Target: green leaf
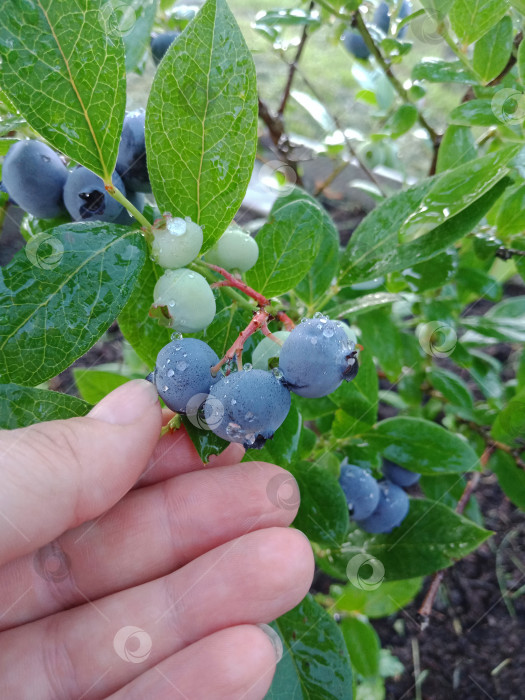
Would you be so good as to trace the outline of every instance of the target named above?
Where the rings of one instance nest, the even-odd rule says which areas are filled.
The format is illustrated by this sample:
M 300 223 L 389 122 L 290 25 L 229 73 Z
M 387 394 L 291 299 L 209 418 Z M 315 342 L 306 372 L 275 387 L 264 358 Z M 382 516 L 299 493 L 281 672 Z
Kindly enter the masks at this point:
M 448 170 L 468 162 L 476 158 L 477 154 L 475 139 L 470 128 L 464 126 L 450 125 L 443 135 L 438 154 L 437 169 L 438 173 Z
M 336 585 L 331 586 L 330 596 L 335 599 L 335 606 L 338 611 L 349 612 L 358 612 L 371 619 L 386 617 L 400 610 L 410 603 L 420 590 L 423 582 L 421 578 L 415 578 L 399 581 L 383 581 L 380 586 L 367 589 L 366 587 L 358 588 L 351 583 L 343 587 Z
M 410 216 L 402 226 L 399 234 L 400 240 L 411 241 L 432 230 L 439 224 L 458 214 L 486 193 L 506 175 L 508 171 L 507 163 L 521 150 L 519 146 L 506 147 L 460 166 L 439 176 L 428 193 L 423 199 L 417 211 Z
M 210 430 L 195 426 L 186 416 L 182 420 L 184 428 L 188 434 L 201 459 L 205 463 L 209 462 L 209 458 L 215 455 L 219 455 L 222 451 L 228 447 L 229 443 L 216 435 Z M 204 426 L 204 422 L 201 424 Z
M 483 99 L 473 99 L 459 105 L 451 111 L 448 118 L 450 123 L 454 125 L 473 126 L 499 126 L 502 122 L 501 115 L 495 107 L 491 100 Z
M 297 607 L 273 623 L 283 642 L 284 656 L 277 666 L 272 685 L 264 700 L 352 700 L 352 677 L 350 661 L 344 640 L 340 629 L 331 616 L 308 595 Z
M 461 318 L 461 325 L 464 327 L 474 331 L 478 334 L 492 341 L 525 343 L 525 316 L 520 319 L 512 318 L 492 318 L 488 316 L 482 317 L 475 315 Z M 462 339 L 465 344 L 469 341 L 479 344 L 480 338 L 476 336 L 473 341 L 468 336 L 464 336 Z
M 315 542 L 333 547 L 340 545 L 345 539 L 348 532 L 349 522 L 348 504 L 337 479 L 325 470 L 309 462 L 302 461 L 292 466 L 290 470 L 298 482 L 301 498 L 299 510 L 293 525 Z
M 380 307 L 391 305 L 394 301 L 399 301 L 402 297 L 398 294 L 378 292 L 367 295 L 354 299 L 346 301 L 331 307 L 329 312 L 331 317 L 344 318 L 353 317 Z
M 438 476 L 433 476 L 423 475 L 419 482 L 420 487 L 424 494 L 427 498 L 440 503 L 454 510 L 456 509 L 457 505 L 463 494 L 466 486 L 466 481 L 464 477 L 453 474 L 442 474 Z M 470 498 L 463 515 L 479 525 L 483 526 L 483 518 L 477 500 L 473 494 Z
M 318 14 L 311 13 L 306 11 L 295 9 L 290 10 L 286 9 L 280 10 L 271 10 L 258 13 L 256 20 L 253 27 L 257 29 L 259 25 L 270 27 L 276 27 L 287 26 L 298 27 L 307 26 L 317 28 L 321 23 Z
M 359 327 L 361 331 L 361 341 L 366 350 L 378 359 L 379 364 L 390 379 L 395 380 L 400 375 L 402 368 L 402 353 L 400 332 L 392 317 L 391 310 L 387 307 L 382 307 L 361 315 L 359 319 Z
M 450 62 L 445 61 L 434 58 L 430 59 L 425 59 L 415 65 L 412 71 L 412 80 L 417 81 L 426 80 L 430 82 L 459 83 L 466 85 L 478 83 L 472 72 L 466 70 L 463 64 L 459 60 Z
M 440 392 L 448 400 L 451 405 L 464 410 L 462 415 L 471 415 L 473 408 L 473 398 L 466 383 L 455 374 L 445 369 L 433 366 L 429 371 L 429 379 L 434 388 Z
M 145 243 L 141 235 L 127 227 L 104 223 L 72 223 L 47 231 L 32 239 L 0 273 L 0 375 L 5 382 L 13 381 L 25 385 L 34 386 L 55 376 L 88 350 L 109 327 L 129 298 L 146 257 Z
M 465 266 L 459 268 L 456 281 L 458 288 L 463 294 L 465 299 L 472 299 L 474 294 L 478 297 L 484 297 L 492 301 L 497 301 L 501 298 L 502 290 L 500 283 L 484 271 Z
M 30 388 L 10 383 L 0 385 L 0 429 L 13 429 L 20 428 L 44 421 L 64 419 L 86 415 L 93 406 L 80 399 L 57 392 Z
M 148 165 L 153 190 L 159 209 L 181 216 L 188 216 L 204 228 L 204 251 L 213 245 L 224 232 L 242 203 L 252 172 L 257 142 L 257 96 L 255 70 L 252 57 L 236 22 L 225 0 L 207 0 L 198 14 L 171 46 L 157 70 L 150 94 L 146 116 L 146 141 Z
M 384 420 L 377 424 L 375 432 L 369 434 L 370 439 L 381 446 L 385 458 L 411 471 L 424 474 L 462 473 L 479 469 L 479 459 L 469 443 L 457 435 L 437 424 L 423 419 L 408 417 L 396 417 Z
M 454 1 L 455 0 L 421 0 L 421 4 L 433 19 L 443 19 L 446 15 L 450 9 Z
M 363 423 L 372 425 L 377 421 L 378 405 L 378 378 L 371 351 L 367 348 L 359 354 L 359 370 L 356 378 L 350 382 L 344 382 L 335 392 L 330 395 L 330 400 L 345 411 L 349 415 Z
M 511 456 L 500 450 L 496 450 L 492 455 L 489 462 L 489 466 L 496 475 L 500 486 L 503 491 L 512 503 L 525 512 L 525 471 L 518 467 Z
M 517 58 L 517 62 L 519 77 L 521 83 L 525 83 L 525 45 L 522 40 L 519 46 L 518 51 Z
M 439 254 L 428 260 L 406 269 L 401 272 L 402 277 L 407 283 L 412 292 L 421 292 L 443 286 L 449 281 L 455 277 L 458 269 L 458 255 L 456 249 L 452 248 Z
M 471 231 L 500 197 L 504 190 L 510 183 L 510 179 L 504 178 L 487 193 L 457 215 L 448 219 L 409 244 L 398 245 L 398 233 L 401 226 L 414 211 L 432 185 L 433 180 L 428 180 L 404 192 L 396 194 L 372 211 L 362 222 L 353 234 L 341 261 L 340 283 L 347 285 L 376 278 L 386 273 L 407 268 L 415 264 L 431 258 Z M 443 211 L 437 216 L 441 219 Z
M 510 190 L 504 199 L 498 212 L 497 221 L 498 235 L 505 236 L 521 233 L 525 228 L 525 183 Z
M 491 431 L 491 435 L 497 440 L 512 446 L 516 447 L 525 445 L 525 390 L 512 399 L 497 416 Z
M 316 258 L 311 265 L 303 279 L 297 284 L 295 291 L 301 299 L 311 306 L 315 304 L 316 300 L 329 288 L 332 281 L 337 275 L 339 264 L 339 233 L 332 220 L 326 211 L 316 200 L 303 190 L 296 187 L 291 193 L 278 199 L 273 207 L 273 214 L 289 202 L 300 200 L 306 200 L 319 209 L 321 218 L 318 236 L 320 240 L 319 251 Z M 258 242 L 262 240 L 258 237 Z
M 148 258 L 145 262 L 133 292 L 118 319 L 119 326 L 124 336 L 138 355 L 150 369 L 155 367 L 157 355 L 164 346 L 170 342 L 172 331 L 162 326 L 155 320 L 148 315 L 153 301 L 153 291 L 158 278 L 163 274 L 163 270 Z
M 262 227 L 257 236 L 260 253 L 257 263 L 246 275 L 247 283 L 265 296 L 277 296 L 290 290 L 302 280 L 313 265 L 318 254 L 321 241 L 320 233 L 324 224 L 324 216 L 320 208 L 308 199 L 303 199 L 288 202 L 282 205 L 277 199 L 266 224 Z
M 350 657 L 353 670 L 365 678 L 375 677 L 379 671 L 379 654 L 381 646 L 379 638 L 371 624 L 365 619 L 352 616 L 344 619 L 341 623 L 341 629 Z
M 383 575 L 385 581 L 401 580 L 427 575 L 449 566 L 475 549 L 490 536 L 490 532 L 478 526 L 440 503 L 424 499 L 410 499 L 410 508 L 407 516 L 400 526 L 387 535 L 371 535 L 356 528 L 349 536 L 347 542 L 340 551 L 332 554 L 338 569 L 347 570 L 347 565 L 354 575 L 367 575 L 359 570 L 367 563 L 361 559 L 354 559 L 355 565 L 352 569 L 351 560 L 361 554 L 377 560 L 381 564 L 376 566 Z
M 498 76 L 504 69 L 510 57 L 513 44 L 513 25 L 511 17 L 507 15 L 503 17 L 500 21 L 481 38 L 476 43 L 473 56 L 473 68 L 483 81 L 487 83 Z
M 113 0 L 109 0 L 109 4 L 113 7 L 117 25 L 124 42 L 125 50 L 125 64 L 127 72 L 134 71 L 142 63 L 145 53 L 149 47 L 151 31 L 154 23 L 158 5 L 158 0 Z
M 464 45 L 469 45 L 476 41 L 486 34 L 505 14 L 508 8 L 508 4 L 501 0 L 482 0 L 474 2 L 471 0 L 455 0 L 450 12 L 449 16 L 453 30 Z
M 226 352 L 237 338 L 240 332 L 245 329 L 251 319 L 250 313 L 244 310 L 238 309 L 237 305 L 233 303 L 219 311 L 212 322 L 204 332 L 194 335 L 208 344 L 217 354 L 221 359 L 226 353 Z M 248 348 L 248 343 L 246 343 L 244 348 Z
M 392 138 L 396 139 L 411 129 L 416 123 L 418 119 L 418 112 L 415 106 L 406 104 L 400 106 L 386 123 L 384 128 L 389 132 Z
M 129 377 L 110 372 L 96 370 L 83 368 L 73 368 L 73 378 L 82 397 L 91 404 L 96 404 L 112 391 L 125 383 L 129 381 Z
M 19 139 L 15 139 L 4 138 L 0 139 L 0 156 L 5 156 L 9 150 L 11 146 L 15 144 L 18 140 Z
M 67 0 L 4 0 L 0 6 L 0 84 L 30 126 L 57 149 L 109 182 L 116 162 L 125 107 L 126 96 L 124 46 L 111 9 L 103 0 L 92 0 L 80 3 Z

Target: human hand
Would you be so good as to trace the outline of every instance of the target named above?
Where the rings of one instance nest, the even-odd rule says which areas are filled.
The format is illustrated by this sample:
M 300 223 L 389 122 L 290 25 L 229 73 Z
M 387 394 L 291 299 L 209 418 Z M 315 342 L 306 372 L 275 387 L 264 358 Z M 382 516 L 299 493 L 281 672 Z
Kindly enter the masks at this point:
M 278 467 L 264 463 L 238 464 L 244 450 L 234 443 L 208 465 L 203 465 L 184 430 L 158 438 L 163 418 L 154 387 L 141 379 L 123 385 L 98 404 L 87 417 L 50 422 L 0 434 L 0 697 L 41 699 L 154 698 L 253 700 L 263 698 L 271 682 L 276 662 L 275 642 L 257 625 L 274 619 L 296 605 L 307 592 L 314 572 L 310 543 L 300 532 L 288 528 L 296 513 L 299 493 L 292 477 Z M 296 494 L 280 507 L 270 495 L 269 485 L 288 480 Z

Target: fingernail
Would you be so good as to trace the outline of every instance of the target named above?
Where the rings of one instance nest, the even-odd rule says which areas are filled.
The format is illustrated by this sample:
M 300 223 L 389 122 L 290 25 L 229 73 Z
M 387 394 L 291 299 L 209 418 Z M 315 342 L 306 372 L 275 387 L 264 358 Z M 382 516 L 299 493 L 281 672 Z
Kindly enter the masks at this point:
M 128 382 L 116 389 L 101 400 L 89 413 L 89 417 L 104 422 L 117 425 L 129 425 L 138 421 L 146 411 L 150 410 L 156 405 L 160 411 L 157 391 L 154 385 L 142 379 L 137 379 Z
M 260 623 L 256 625 L 266 634 L 273 646 L 275 653 L 277 663 L 280 661 L 283 655 L 283 644 L 281 639 L 277 632 L 273 628 L 267 624 L 263 623 Z

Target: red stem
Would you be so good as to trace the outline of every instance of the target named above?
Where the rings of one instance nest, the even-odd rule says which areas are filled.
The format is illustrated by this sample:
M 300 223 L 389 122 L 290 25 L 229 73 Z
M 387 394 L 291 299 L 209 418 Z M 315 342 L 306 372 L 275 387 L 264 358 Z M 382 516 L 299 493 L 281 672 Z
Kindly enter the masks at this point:
M 242 352 L 245 343 L 248 338 L 259 330 L 266 326 L 270 314 L 264 309 L 259 309 L 254 315 L 247 327 L 240 333 L 236 340 L 220 361 L 212 369 L 212 375 L 215 376 L 222 366 L 237 356 L 237 360 L 238 368 L 241 364 L 241 358 Z
M 286 330 L 291 331 L 295 328 L 295 324 L 284 311 L 279 311 L 276 316 L 277 320 L 279 320 L 285 326 Z
M 269 306 L 271 302 L 265 297 L 244 283 L 244 282 L 222 268 L 210 263 L 203 263 L 209 268 L 226 278 L 222 281 L 216 282 L 211 286 L 216 287 L 226 286 L 235 288 L 241 291 L 256 301 L 256 303 L 261 307 Z

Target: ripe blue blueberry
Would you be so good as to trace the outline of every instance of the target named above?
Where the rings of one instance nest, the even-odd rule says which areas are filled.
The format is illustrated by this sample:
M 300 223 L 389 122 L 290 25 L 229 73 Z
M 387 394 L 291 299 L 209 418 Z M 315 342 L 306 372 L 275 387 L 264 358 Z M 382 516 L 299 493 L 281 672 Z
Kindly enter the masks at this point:
M 382 468 L 384 476 L 393 483 L 403 488 L 406 488 L 415 485 L 419 480 L 421 475 L 406 469 L 390 461 L 385 459 L 383 463 L 383 468 Z
M 345 460 L 341 465 L 341 469 L 339 482 L 347 500 L 352 517 L 357 520 L 362 520 L 370 516 L 375 510 L 379 502 L 380 492 L 378 483 L 370 473 L 359 467 L 350 464 Z
M 268 439 L 272 438 L 275 432 L 284 421 L 289 411 L 291 403 L 290 394 L 276 374 L 262 370 L 245 369 L 224 377 L 211 387 L 210 394 L 204 406 L 205 418 L 211 430 L 220 437 L 231 442 L 242 443 L 246 448 L 260 449 Z
M 344 380 L 350 381 L 356 376 L 358 369 L 355 346 L 348 338 L 341 323 L 330 320 L 321 314 L 316 314 L 315 318 L 303 320 L 291 333 L 283 345 L 280 356 L 279 367 L 290 390 L 303 397 L 314 398 L 325 396 L 336 390 Z
M 370 51 L 361 35 L 356 30 L 348 30 L 343 34 L 342 38 L 344 45 L 348 52 L 352 54 L 356 58 L 363 60 L 369 59 Z
M 58 155 L 48 145 L 36 140 L 24 140 L 16 143 L 10 148 L 4 160 L 2 169 L 3 185 L 10 196 L 22 209 L 38 218 L 55 218 L 65 213 L 63 198 L 64 185 L 68 176 L 68 170 Z
M 121 216 L 124 209 L 122 205 L 107 193 L 102 179 L 83 166 L 76 166 L 69 173 L 64 189 L 64 200 L 67 210 L 74 221 L 101 221 L 114 222 Z M 113 184 L 122 194 L 126 195 L 126 190 L 119 175 L 115 171 L 112 178 Z
M 377 9 L 374 15 L 373 22 L 384 34 L 388 34 L 390 26 L 390 8 L 386 2 L 382 2 Z M 398 19 L 401 20 L 407 17 L 411 11 L 411 7 L 409 2 L 405 0 L 402 4 L 400 11 L 398 15 Z M 406 26 L 398 34 L 399 38 L 403 38 L 406 32 Z
M 158 35 L 152 35 L 151 40 L 151 48 L 153 59 L 156 65 L 158 65 L 166 53 L 173 42 L 180 33 L 177 31 L 168 31 Z
M 209 393 L 211 386 L 219 381 L 221 375 L 213 377 L 210 369 L 220 361 L 217 355 L 204 341 L 191 338 L 173 340 L 158 353 L 154 375 L 154 381 L 158 392 L 168 408 L 176 412 L 183 413 L 187 412 L 190 401 L 196 399 L 199 405 L 203 403 Z
M 365 531 L 373 534 L 388 533 L 401 524 L 408 512 L 409 508 L 409 501 L 408 497 L 402 488 L 387 480 L 379 482 L 380 495 L 378 506 L 372 514 L 362 520 L 356 522 Z
M 124 121 L 117 161 L 116 168 L 128 190 L 137 192 L 152 193 L 147 167 L 145 137 L 145 113 L 143 109 L 126 114 Z

